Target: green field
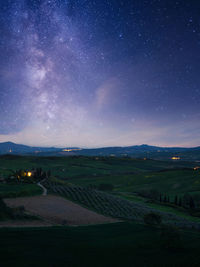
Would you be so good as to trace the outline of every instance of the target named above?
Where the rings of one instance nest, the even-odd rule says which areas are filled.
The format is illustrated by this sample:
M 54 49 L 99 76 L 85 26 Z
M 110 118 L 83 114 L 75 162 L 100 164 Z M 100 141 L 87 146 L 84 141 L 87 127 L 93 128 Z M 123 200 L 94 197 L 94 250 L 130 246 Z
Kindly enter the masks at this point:
M 161 211 L 171 212 L 188 218 L 188 214 L 186 214 L 180 209 L 178 210 L 174 208 L 147 202 L 145 198 L 141 198 L 138 194 L 142 191 L 148 191 L 155 190 L 162 194 L 167 194 L 172 201 L 176 195 L 181 196 L 187 193 L 194 195 L 200 195 L 200 170 L 192 170 L 198 164 L 194 162 L 174 161 L 163 161 L 136 159 L 126 157 L 122 158 L 112 157 L 86 157 L 82 156 L 60 157 L 45 157 L 23 156 L 6 155 L 0 157 L 0 177 L 6 177 L 16 170 L 25 169 L 41 168 L 46 171 L 50 169 L 52 176 L 51 180 L 64 184 L 86 187 L 93 185 L 98 186 L 101 184 L 111 184 L 115 187 L 111 193 L 134 202 L 143 202 L 146 206 L 155 208 Z M 37 186 L 33 184 L 20 184 L 14 185 L 0 184 L 0 195 L 5 196 L 35 195 L 41 193 L 41 189 Z
M 91 185 L 98 185 L 102 183 L 112 183 L 115 187 L 115 191 L 132 192 L 139 192 L 142 190 L 149 190 L 153 189 L 163 193 L 166 193 L 172 196 L 177 194 L 190 193 L 200 192 L 200 171 L 188 170 L 171 170 L 163 172 L 152 172 L 152 171 L 126 175 L 127 174 L 115 175 L 100 176 L 88 178 L 83 178 L 69 179 L 67 180 L 77 185 L 86 186 Z
M 192 216 L 184 208 L 152 201 L 140 195 L 141 191 L 148 191 L 155 190 L 160 193 L 166 194 L 172 199 L 177 195 L 182 197 L 186 193 L 192 195 L 200 195 L 200 170 L 192 170 L 196 166 L 195 162 L 173 161 L 162 161 L 126 158 L 104 157 L 52 157 L 12 156 L 0 156 L 0 178 L 6 178 L 18 169 L 29 170 L 36 168 L 41 168 L 45 171 L 51 170 L 51 177 L 46 181 L 49 191 L 70 199 L 100 213 L 122 218 L 127 222 L 95 226 L 73 227 L 59 227 L 37 228 L 0 229 L 1 241 L 0 253 L 2 266 L 100 266 L 200 266 L 199 244 L 200 232 L 187 229 L 192 228 L 199 229 L 200 218 Z M 161 214 L 163 223 L 177 226 L 181 228 L 181 245 L 174 250 L 162 246 L 161 228 L 144 225 L 143 220 L 144 215 L 152 211 Z M 41 194 L 41 189 L 34 183 L 20 182 L 0 183 L 0 196 L 7 197 L 29 196 Z M 92 189 L 97 188 L 102 184 L 110 184 L 114 187 L 112 191 L 105 192 Z
M 164 195 L 165 194 L 169 197 L 171 202 L 173 202 L 176 195 L 182 197 L 186 194 L 191 194 L 189 195 L 200 197 L 200 170 L 187 169 L 189 166 L 187 162 L 183 163 L 186 164 L 178 167 L 179 163 L 164 162 L 150 160 L 144 161 L 135 160 L 131 163 L 135 168 L 137 165 L 137 172 L 128 174 L 126 173 L 117 174 L 113 173 L 110 175 L 99 175 L 87 177 L 73 177 L 64 180 L 71 184 L 78 186 L 87 187 L 93 185 L 98 187 L 101 184 L 111 184 L 115 187 L 111 193 L 134 202 L 144 203 L 145 206 L 159 210 L 159 211 L 170 212 L 193 221 L 199 221 L 199 219 L 191 216 L 181 208 L 169 207 L 165 205 L 161 205 L 158 203 L 149 203 L 146 198 L 143 198 L 137 195 L 144 191 L 148 192 L 154 190 Z M 198 206 L 200 204 L 198 199 Z M 141 169 L 138 169 L 139 165 Z
M 196 164 L 192 162 L 179 162 L 147 160 L 126 158 L 101 157 L 49 157 L 45 158 L 41 157 L 1 156 L 0 159 L 0 177 L 6 177 L 13 172 L 11 170 L 28 169 L 41 167 L 44 170 L 51 170 L 52 175 L 58 178 L 76 185 L 87 186 L 92 184 L 94 185 L 98 185 L 102 183 L 110 183 L 114 185 L 114 190 L 121 192 L 137 192 L 141 190 L 149 190 L 154 189 L 172 196 L 176 194 L 192 193 L 200 191 L 200 171 L 191 170 Z M 183 168 L 192 168 L 188 170 Z
M 6 155 L 4 156 L 0 156 L 0 175 L 4 177 L 11 173 L 12 170 L 27 169 L 36 168 L 40 167 L 45 170 L 50 169 L 53 175 L 62 178 L 88 178 L 98 176 L 116 175 L 127 174 L 136 174 L 163 170 L 164 169 L 184 168 L 188 167 L 191 168 L 197 165 L 192 162 L 174 161 L 163 161 L 149 160 L 128 158 L 102 157 L 86 157 L 82 156 L 66 157 L 45 157 L 23 156 Z
M 34 184 L 0 184 L 0 197 L 4 198 L 9 197 L 19 197 L 26 196 L 39 195 L 42 193 L 42 189 L 36 185 Z
M 181 233 L 181 242 L 182 246 L 178 250 L 172 251 L 161 247 L 160 230 L 154 228 L 132 223 L 118 223 L 109 225 L 76 227 L 45 228 L 33 229 L 0 229 L 1 241 L 0 251 L 1 259 L 1 266 L 54 266 L 82 266 L 105 266 L 160 266 L 199 266 L 200 262 L 200 256 L 199 252 L 200 246 L 199 242 L 200 234 L 192 231 L 186 231 Z

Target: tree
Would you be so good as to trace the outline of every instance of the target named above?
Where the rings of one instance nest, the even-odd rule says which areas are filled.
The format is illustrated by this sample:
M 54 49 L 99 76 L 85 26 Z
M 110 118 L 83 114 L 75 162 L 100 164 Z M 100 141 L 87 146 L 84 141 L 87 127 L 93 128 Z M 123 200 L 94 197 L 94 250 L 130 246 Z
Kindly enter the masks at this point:
M 51 175 L 51 171 L 49 169 L 47 172 L 47 177 L 48 179 Z
M 156 190 L 154 189 L 150 189 L 152 190 L 141 190 L 139 193 L 139 195 L 143 196 L 143 197 L 158 201 L 159 201 L 160 197 L 160 193 Z
M 154 189 L 151 189 L 149 193 L 149 198 L 151 198 L 153 200 L 159 200 L 159 197 L 160 195 L 158 191 Z
M 190 194 L 186 193 L 187 194 L 184 194 L 183 199 L 182 203 L 183 201 L 182 205 L 186 207 L 190 206 L 190 196 L 191 198 Z
M 112 191 L 114 187 L 112 184 L 100 184 L 98 187 L 99 190 L 106 191 Z
M 37 168 L 36 171 L 36 178 L 41 178 L 42 174 L 42 168 Z
M 12 217 L 12 210 L 9 206 L 8 208 L 7 206 L 1 197 L 0 198 L 0 220 L 7 219 Z
M 19 180 L 23 175 L 23 171 L 20 169 L 21 170 L 12 171 L 12 176 L 13 176 Z
M 195 204 L 193 198 L 191 196 L 190 199 L 189 205 L 191 209 L 194 209 L 195 208 Z
M 42 172 L 41 178 L 44 179 L 48 178 L 47 177 L 47 172 Z
M 179 200 L 178 204 L 181 208 L 182 204 L 182 199 L 180 197 Z
M 174 204 L 177 205 L 178 205 L 178 199 L 177 194 L 174 199 Z

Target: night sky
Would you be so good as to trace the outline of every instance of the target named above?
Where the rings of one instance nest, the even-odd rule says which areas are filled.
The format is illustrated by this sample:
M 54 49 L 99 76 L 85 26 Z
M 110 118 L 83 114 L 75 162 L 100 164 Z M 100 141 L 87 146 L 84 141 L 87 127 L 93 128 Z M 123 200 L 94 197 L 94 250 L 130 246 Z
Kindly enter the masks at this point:
M 196 146 L 200 144 L 200 2 L 190 0 L 118 0 L 75 0 L 9 0 L 0 2 L 0 141 L 11 141 L 30 145 L 51 146 L 73 146 L 90 147 L 143 144 L 169 146 Z

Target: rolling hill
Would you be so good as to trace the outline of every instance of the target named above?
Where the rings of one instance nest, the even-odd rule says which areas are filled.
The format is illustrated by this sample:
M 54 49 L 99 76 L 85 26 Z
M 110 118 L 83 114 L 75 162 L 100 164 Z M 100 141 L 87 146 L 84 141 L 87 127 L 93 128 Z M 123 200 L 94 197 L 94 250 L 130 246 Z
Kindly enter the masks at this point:
M 132 146 L 124 147 L 108 147 L 87 149 L 75 148 L 76 147 L 70 148 L 66 148 L 44 147 L 34 147 L 25 145 L 17 144 L 10 142 L 0 143 L 0 155 L 7 154 L 27 155 L 48 156 L 70 156 L 74 155 L 89 156 L 111 156 L 124 157 L 128 156 L 136 158 L 149 158 L 161 160 L 166 160 L 175 157 L 182 160 L 200 160 L 200 147 L 187 148 L 181 147 L 166 147 L 150 146 L 145 144 L 141 145 Z

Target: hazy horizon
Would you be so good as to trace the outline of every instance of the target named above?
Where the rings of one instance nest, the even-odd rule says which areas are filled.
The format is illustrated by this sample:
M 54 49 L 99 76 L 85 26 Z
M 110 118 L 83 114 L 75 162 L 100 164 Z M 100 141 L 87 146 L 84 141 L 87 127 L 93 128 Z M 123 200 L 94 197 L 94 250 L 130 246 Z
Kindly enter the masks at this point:
M 0 142 L 0 144 L 5 143 L 11 143 L 19 145 L 23 145 L 33 147 L 38 147 L 51 148 L 49 147 L 58 148 L 72 148 L 89 149 L 96 149 L 101 148 L 118 147 L 124 147 L 141 146 L 152 146 L 166 148 L 182 148 L 179 146 L 161 146 L 153 144 L 135 144 L 124 146 L 117 145 L 113 146 L 101 146 L 95 147 L 79 146 L 54 146 L 56 145 L 48 146 L 42 146 L 35 144 L 16 143 L 11 141 L 6 141 L 4 142 Z M 184 148 L 193 148 L 200 147 L 200 145 L 196 145 L 198 146 L 188 147 L 181 147 Z

